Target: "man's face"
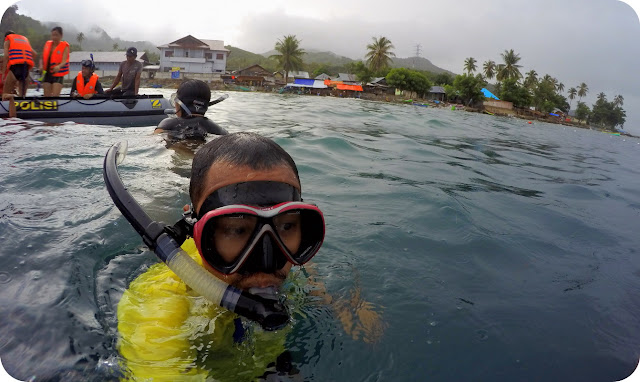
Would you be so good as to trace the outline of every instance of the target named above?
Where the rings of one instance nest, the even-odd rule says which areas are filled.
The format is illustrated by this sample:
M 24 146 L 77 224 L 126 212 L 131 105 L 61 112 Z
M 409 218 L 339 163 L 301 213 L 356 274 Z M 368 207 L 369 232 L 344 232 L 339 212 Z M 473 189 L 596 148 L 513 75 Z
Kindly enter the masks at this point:
M 289 184 L 300 189 L 300 184 L 291 168 L 285 165 L 281 165 L 265 170 L 256 170 L 246 166 L 238 166 L 223 162 L 217 162 L 212 165 L 206 175 L 204 190 L 199 200 L 193 201 L 195 210 L 198 211 L 206 198 L 217 189 L 236 183 L 255 181 L 275 181 Z M 254 287 L 280 287 L 293 265 L 288 261 L 283 268 L 271 274 L 263 273 L 256 273 L 249 275 L 244 275 L 236 273 L 231 275 L 225 275 L 217 271 L 205 263 L 207 270 L 223 281 L 244 290 Z M 292 246 L 298 246 L 301 233 L 298 231 L 289 238 Z M 231 252 L 235 250 L 229 246 L 216 248 L 223 257 L 227 251 Z M 290 243 L 285 243 L 288 247 Z
M 54 31 L 51 32 L 51 40 L 55 42 L 60 42 L 62 38 L 62 36 L 59 32 L 54 30 Z
M 88 67 L 83 66 L 81 70 L 82 72 L 83 77 L 89 77 L 92 73 L 91 69 Z
M 137 56 L 133 55 L 128 55 L 127 54 L 126 59 L 129 63 L 131 63 L 135 62 Z

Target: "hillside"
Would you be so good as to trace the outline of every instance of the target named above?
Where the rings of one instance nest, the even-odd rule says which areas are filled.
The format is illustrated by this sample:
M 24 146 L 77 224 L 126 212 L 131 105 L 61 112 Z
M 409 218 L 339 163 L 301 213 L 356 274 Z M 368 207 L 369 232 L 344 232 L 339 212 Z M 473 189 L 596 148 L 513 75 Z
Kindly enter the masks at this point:
M 408 69 L 421 70 L 428 71 L 437 74 L 444 73 L 448 73 L 454 75 L 454 73 L 436 66 L 429 60 L 425 58 L 421 57 L 397 58 L 397 57 L 393 59 L 392 68 L 398 68 L 403 67 Z
M 270 71 L 275 72 L 277 67 L 277 63 L 265 56 L 247 51 L 230 45 L 225 46 L 225 48 L 231 50 L 227 61 L 227 70 L 232 71 L 242 69 L 255 64 L 259 65 Z
M 42 22 L 18 13 L 18 7 L 15 5 L 8 8 L 2 17 L 0 24 L 0 30 L 6 31 L 10 29 L 19 34 L 25 35 L 29 40 L 33 48 L 37 53 L 41 52 L 45 42 L 50 39 L 50 31 L 53 26 L 61 26 L 64 31 L 64 39 L 71 44 L 71 49 L 75 51 L 81 50 L 106 51 L 120 50 L 124 51 L 127 47 L 134 46 L 140 51 L 146 51 L 151 54 L 150 60 L 155 62 L 159 57 L 159 51 L 154 44 L 148 41 L 129 41 L 111 37 L 108 33 L 96 25 L 88 31 L 79 31 L 75 26 L 52 21 Z M 84 38 L 81 43 L 76 37 L 82 32 Z

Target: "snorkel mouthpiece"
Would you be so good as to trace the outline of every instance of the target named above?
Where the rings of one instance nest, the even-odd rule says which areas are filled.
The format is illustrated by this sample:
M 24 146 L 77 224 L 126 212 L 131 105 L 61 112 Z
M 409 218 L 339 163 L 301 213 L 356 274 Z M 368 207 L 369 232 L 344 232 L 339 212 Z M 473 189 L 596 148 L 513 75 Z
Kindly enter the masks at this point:
M 145 244 L 179 277 L 192 289 L 209 300 L 221 306 L 258 323 L 266 330 L 276 330 L 285 326 L 290 320 L 285 306 L 277 300 L 245 292 L 223 282 L 194 261 L 180 246 L 172 236 L 171 231 L 163 224 L 152 220 L 129 193 L 121 180 L 117 171 L 117 165 L 123 162 L 126 155 L 127 145 L 125 141 L 113 145 L 106 154 L 103 166 L 103 174 L 106 187 L 114 203 L 126 219 L 141 236 Z

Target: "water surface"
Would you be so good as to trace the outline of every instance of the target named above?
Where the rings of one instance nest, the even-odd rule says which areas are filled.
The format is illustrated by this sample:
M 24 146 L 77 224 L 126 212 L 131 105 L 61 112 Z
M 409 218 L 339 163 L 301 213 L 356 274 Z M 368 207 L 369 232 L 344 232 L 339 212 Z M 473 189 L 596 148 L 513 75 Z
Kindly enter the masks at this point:
M 213 107 L 207 114 L 230 132 L 253 131 L 273 138 L 291 154 L 299 166 L 305 200 L 317 203 L 325 213 L 328 235 L 313 267 L 335 301 L 361 301 L 382 317 L 384 333 L 374 344 L 345 330 L 331 306 L 296 322 L 289 344 L 304 381 L 386 381 L 557 380 L 612 381 L 628 376 L 640 358 L 640 260 L 638 256 L 640 220 L 639 140 L 561 126 L 447 110 L 334 98 L 232 92 L 229 99 Z M 21 379 L 104 380 L 117 375 L 116 326 L 115 308 L 123 291 L 132 280 L 157 261 L 111 203 L 102 180 L 102 158 L 111 144 L 124 139 L 129 142 L 129 154 L 121 169 L 122 179 L 154 219 L 170 222 L 179 219 L 181 206 L 188 202 L 190 155 L 166 149 L 160 136 L 152 135 L 153 127 L 126 128 L 4 120 L 0 124 L 0 355 L 7 370 Z

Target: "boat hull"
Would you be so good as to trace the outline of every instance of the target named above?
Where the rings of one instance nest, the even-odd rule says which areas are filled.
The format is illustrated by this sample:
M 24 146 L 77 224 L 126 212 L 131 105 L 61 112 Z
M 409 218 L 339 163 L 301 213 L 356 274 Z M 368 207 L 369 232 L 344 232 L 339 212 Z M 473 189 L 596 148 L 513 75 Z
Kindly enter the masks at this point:
M 97 125 L 108 125 L 124 127 L 145 126 L 155 126 L 166 117 L 164 110 L 171 107 L 169 101 L 161 95 L 143 95 L 134 97 L 78 99 L 74 99 L 67 97 L 38 97 L 16 98 L 17 118 L 40 121 L 50 123 L 57 123 L 70 122 Z M 0 106 L 0 118 L 8 118 L 9 101 L 1 101 Z

